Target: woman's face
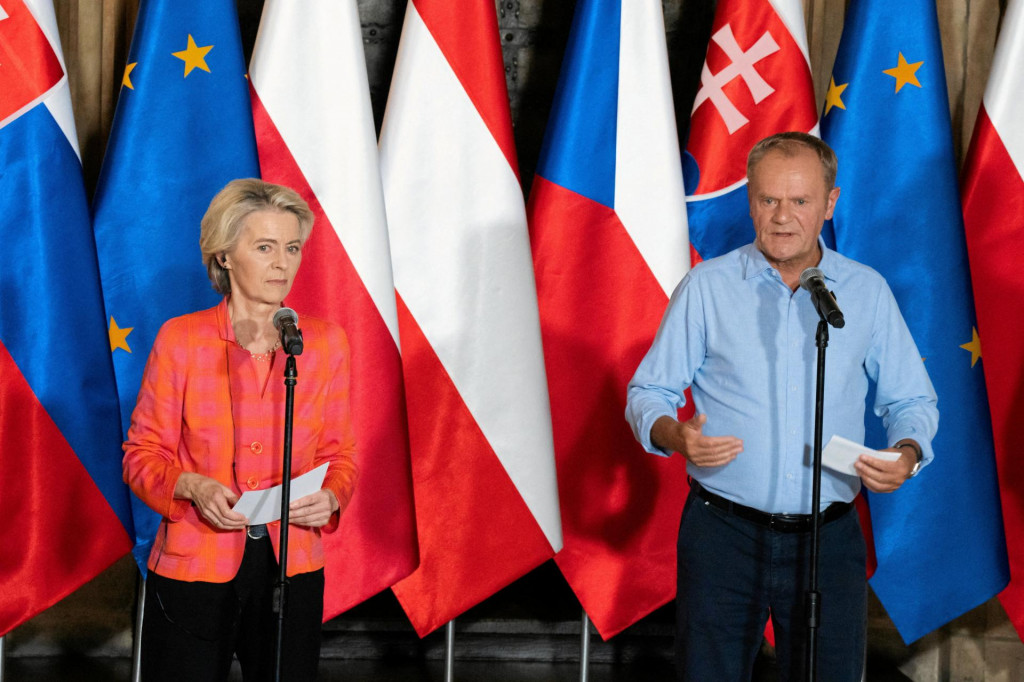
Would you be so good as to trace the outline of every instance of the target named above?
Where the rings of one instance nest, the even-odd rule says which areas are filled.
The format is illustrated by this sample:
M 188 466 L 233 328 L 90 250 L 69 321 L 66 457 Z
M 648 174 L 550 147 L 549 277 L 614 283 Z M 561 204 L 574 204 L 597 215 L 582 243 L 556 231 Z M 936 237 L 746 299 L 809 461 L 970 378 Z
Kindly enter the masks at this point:
M 239 241 L 233 250 L 224 254 L 222 264 L 227 270 L 231 285 L 232 297 L 244 303 L 268 304 L 274 306 L 280 305 L 289 292 L 301 261 L 302 247 L 298 218 L 291 213 L 272 210 L 252 212 L 243 222 Z

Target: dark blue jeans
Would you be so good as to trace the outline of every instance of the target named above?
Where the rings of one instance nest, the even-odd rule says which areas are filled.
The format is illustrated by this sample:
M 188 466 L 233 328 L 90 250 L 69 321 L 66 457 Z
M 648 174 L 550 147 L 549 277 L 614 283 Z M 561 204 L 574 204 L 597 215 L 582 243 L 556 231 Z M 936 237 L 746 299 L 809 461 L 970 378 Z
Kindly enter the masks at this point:
M 768 617 L 772 618 L 781 681 L 797 682 L 806 678 L 806 626 L 805 594 L 809 580 L 810 533 L 786 533 L 774 531 L 711 506 L 692 492 L 686 502 L 679 531 L 676 659 L 680 679 L 689 682 L 749 682 Z M 830 682 L 861 682 L 865 653 L 867 599 L 865 545 L 855 509 L 821 528 L 818 578 L 821 597 L 821 618 L 818 630 L 817 679 Z

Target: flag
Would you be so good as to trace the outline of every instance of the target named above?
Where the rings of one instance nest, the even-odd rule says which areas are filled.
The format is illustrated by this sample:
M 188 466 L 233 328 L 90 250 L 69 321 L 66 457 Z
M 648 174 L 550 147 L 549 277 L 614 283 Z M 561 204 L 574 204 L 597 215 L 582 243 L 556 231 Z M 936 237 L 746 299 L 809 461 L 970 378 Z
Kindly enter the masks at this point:
M 0 231 L 8 258 L 0 272 L 0 515 L 3 519 L 0 534 L 0 636 L 77 589 L 131 549 L 132 521 L 126 486 L 122 483 L 118 456 L 121 442 L 116 390 L 105 330 L 103 303 L 67 81 L 51 0 L 4 0 L 0 18 Z
M 801 0 L 723 0 L 718 3 L 700 85 L 692 113 L 684 163 L 687 186 L 690 240 L 696 253 L 703 259 L 717 257 L 754 240 L 746 189 L 746 158 L 754 144 L 767 136 L 784 131 L 817 132 L 817 111 L 809 62 L 803 11 Z
M 200 221 L 212 197 L 233 178 L 258 176 L 259 171 L 244 62 L 235 5 L 231 0 L 207 0 L 201 3 L 184 3 L 171 0 L 142 0 L 94 203 L 94 228 L 123 428 L 127 432 L 145 364 L 158 330 L 167 319 L 215 305 L 221 298 L 211 288 L 198 244 Z M 136 559 L 143 571 L 160 518 L 133 495 Z
M 323 537 L 326 554 L 325 620 L 332 617 L 395 583 L 415 569 L 418 558 L 396 305 L 383 198 L 360 24 L 355 2 L 319 0 L 299 4 L 284 0 L 267 0 L 250 67 L 254 116 L 263 179 L 295 188 L 305 198 L 316 215 L 315 228 L 303 251 L 303 263 L 289 298 L 290 306 L 344 326 L 352 347 L 351 405 L 359 478 L 355 494 L 336 531 Z
M 687 489 L 683 459 L 648 456 L 636 442 L 624 417 L 627 384 L 653 339 L 672 290 L 689 268 L 689 251 L 681 163 L 670 87 L 662 5 L 658 0 L 581 0 L 577 5 L 528 208 L 552 414 L 565 545 L 555 560 L 603 638 L 611 637 L 675 596 L 675 539 Z
M 893 495 L 869 495 L 878 567 L 870 583 L 905 641 L 915 640 L 997 594 L 1008 579 L 991 429 L 974 315 L 940 41 L 935 5 L 927 0 L 855 0 L 848 11 L 822 123 L 822 135 L 839 156 L 838 184 L 842 190 L 834 215 L 834 240 L 839 252 L 875 268 L 888 280 L 928 369 L 945 416 L 934 441 L 935 461 Z M 868 446 L 886 447 L 880 421 L 871 417 L 868 424 Z
M 991 413 L 1010 566 L 1011 583 L 999 596 L 1019 634 L 1024 638 L 1024 451 L 1024 420 L 1020 400 L 1024 392 L 1024 277 L 1019 266 L 1024 260 L 1024 125 L 1019 118 L 1016 97 L 1024 86 L 1024 5 L 1018 0 L 1009 1 L 988 82 L 965 165 L 962 192 L 966 234 L 977 311 L 979 339 L 983 339 L 984 355 L 981 364 L 984 370 Z
M 398 302 L 421 565 L 393 589 L 418 633 L 423 636 L 549 559 L 562 545 L 548 399 L 522 189 L 519 182 L 495 6 L 492 0 L 414 0 L 408 4 L 380 140 L 380 158 Z

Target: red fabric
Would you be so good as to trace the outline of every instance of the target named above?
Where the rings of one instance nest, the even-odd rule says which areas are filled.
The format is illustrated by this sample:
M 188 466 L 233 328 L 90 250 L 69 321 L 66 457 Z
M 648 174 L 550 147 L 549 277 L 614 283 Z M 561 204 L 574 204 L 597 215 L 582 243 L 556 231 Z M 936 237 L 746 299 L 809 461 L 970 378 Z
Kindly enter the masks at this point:
M 718 4 L 712 29 L 713 35 L 725 27 L 730 28 L 739 48 L 746 53 L 768 34 L 780 49 L 754 62 L 753 67 L 774 91 L 759 102 L 755 102 L 750 85 L 743 77 L 735 77 L 721 89 L 748 123 L 730 133 L 722 115 L 711 99 L 698 104 L 691 117 L 690 131 L 700 131 L 699 135 L 690 134 L 686 150 L 694 156 L 701 170 L 698 187 L 692 194 L 703 194 L 734 185 L 746 178 L 746 151 L 762 138 L 783 130 L 810 131 L 817 123 L 817 111 L 810 69 L 802 50 L 768 0 L 722 0 Z M 709 43 L 706 59 L 707 68 L 715 75 L 728 68 L 735 68 L 733 61 L 715 40 Z M 722 154 L 723 149 L 744 150 L 738 154 Z
M 405 363 L 417 370 L 407 376 L 406 384 L 420 542 L 421 566 L 412 575 L 394 586 L 393 590 L 421 638 L 528 572 L 551 556 L 552 548 L 485 437 L 431 346 L 404 303 L 399 298 L 399 317 Z
M 224 301 L 215 308 L 172 319 L 162 326 L 148 360 L 124 450 L 125 480 L 140 499 L 163 516 L 148 562 L 149 569 L 174 580 L 224 583 L 235 576 L 242 559 L 246 538 L 245 530 L 221 531 L 206 522 L 188 502 L 172 496 L 179 476 L 186 471 L 209 476 L 238 493 L 281 484 L 285 389 L 283 380 L 271 380 L 261 396 L 249 352 L 237 345 Z M 356 475 L 349 411 L 349 348 L 342 328 L 313 318 L 303 317 L 304 352 L 297 360 L 292 452 L 292 478 L 330 462 L 323 488 L 333 490 L 344 512 L 352 493 Z M 309 572 L 325 566 L 319 529 L 291 525 L 289 533 L 288 575 Z M 273 373 L 281 376 L 286 356 L 279 348 L 274 359 Z M 279 523 L 267 524 L 276 552 Z M 337 526 L 337 514 L 323 531 Z
M 447 61 L 505 156 L 510 166 L 518 177 L 518 168 L 507 88 L 504 76 L 505 67 L 499 41 L 495 34 L 480 29 L 498 30 L 496 8 L 493 0 L 475 0 L 468 2 L 454 2 L 450 0 L 412 0 L 415 7 Z M 502 74 L 502 78 L 495 78 L 494 74 Z
M 652 342 L 668 299 L 612 210 L 537 176 L 534 181 L 528 208 L 552 414 L 565 547 L 555 559 L 603 638 L 608 638 L 675 597 L 676 539 L 682 507 L 688 492 L 683 458 L 666 459 L 646 453 L 635 440 L 624 418 L 626 385 Z
M 295 189 L 308 203 L 315 216 L 315 226 L 303 250 L 303 262 L 288 300 L 311 314 L 340 324 L 347 331 L 352 349 L 351 407 L 353 432 L 357 445 L 356 460 L 359 470 L 359 487 L 336 532 L 323 538 L 326 552 L 324 618 L 329 619 L 389 587 L 415 569 L 419 564 L 401 361 L 397 346 L 312 189 L 255 92 L 250 87 L 262 178 Z
M 999 596 L 1020 637 L 1024 638 L 1024 453 L 1021 449 L 1024 442 L 1024 291 L 1024 183 L 1021 170 L 1015 166 L 983 106 L 979 113 L 964 171 L 962 193 L 966 236 L 976 308 L 978 333 L 983 347 L 982 360 L 989 399 L 1011 577 L 1009 585 Z
M 5 347 L 0 343 L 0 454 L 0 571 L 0 636 L 65 597 L 131 550 L 132 543 L 123 526 L 53 421 L 38 400 Z
M 58 58 L 35 19 L 21 0 L 4 0 L 3 7 L 8 16 L 0 22 L 0 92 L 4 93 L 0 100 L 0 122 L 41 96 L 60 81 L 64 74 Z

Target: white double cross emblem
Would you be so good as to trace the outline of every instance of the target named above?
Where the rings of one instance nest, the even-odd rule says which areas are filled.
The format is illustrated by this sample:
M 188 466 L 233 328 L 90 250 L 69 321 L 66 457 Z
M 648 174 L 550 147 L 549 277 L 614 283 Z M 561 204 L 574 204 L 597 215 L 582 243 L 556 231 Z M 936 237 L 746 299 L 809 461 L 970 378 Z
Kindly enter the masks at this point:
M 10 17 L 4 9 L 2 5 L 0 5 L 0 21 L 1 21 Z
M 738 76 L 743 79 L 755 103 L 759 103 L 774 92 L 774 88 L 769 85 L 755 68 L 756 63 L 780 49 L 768 31 L 764 32 L 754 45 L 745 51 L 738 45 L 730 26 L 726 24 L 712 36 L 712 40 L 719 45 L 732 62 L 716 74 L 712 75 L 705 59 L 701 77 L 701 86 L 694 103 L 694 112 L 706 101 L 710 100 L 723 119 L 730 135 L 750 121 L 741 113 L 723 91 L 724 86 Z

